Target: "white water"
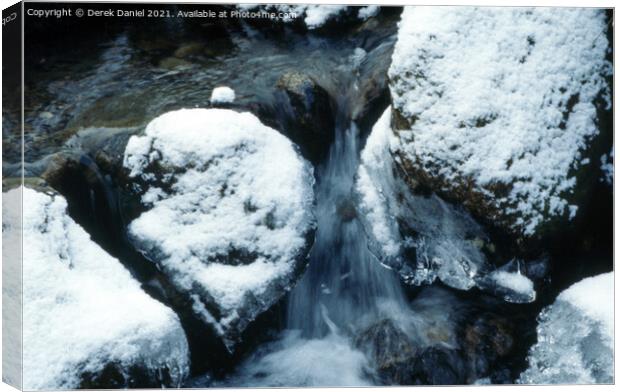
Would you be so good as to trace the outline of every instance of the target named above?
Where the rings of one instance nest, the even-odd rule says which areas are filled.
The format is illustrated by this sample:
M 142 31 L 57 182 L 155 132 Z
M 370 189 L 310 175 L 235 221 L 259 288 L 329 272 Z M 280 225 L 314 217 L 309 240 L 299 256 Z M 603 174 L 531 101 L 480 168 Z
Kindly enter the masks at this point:
M 355 386 L 372 384 L 372 370 L 365 355 L 353 346 L 349 338 L 374 321 L 386 318 L 398 318 L 398 313 L 408 313 L 408 306 L 396 273 L 381 266 L 369 251 L 362 225 L 356 217 L 352 194 L 355 173 L 359 163 L 359 132 L 355 124 L 351 123 L 348 128 L 338 132 L 325 166 L 319 169 L 317 192 L 317 212 L 318 228 L 308 270 L 290 295 L 288 308 L 287 327 L 280 340 L 264 347 L 241 365 L 236 376 L 225 383 L 230 385 L 265 386 Z

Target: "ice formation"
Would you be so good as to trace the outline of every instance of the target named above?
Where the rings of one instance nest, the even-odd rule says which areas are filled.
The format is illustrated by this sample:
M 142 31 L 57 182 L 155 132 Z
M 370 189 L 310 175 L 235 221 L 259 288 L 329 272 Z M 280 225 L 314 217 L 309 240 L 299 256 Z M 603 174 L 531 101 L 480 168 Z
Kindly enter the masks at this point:
M 409 123 L 399 124 L 400 154 L 412 165 L 440 181 L 446 193 L 473 184 L 473 190 L 513 231 L 528 235 L 535 234 L 540 224 L 555 216 L 572 218 L 578 207 L 569 202 L 576 185 L 574 171 L 582 165 L 582 152 L 598 133 L 596 100 L 601 96 L 610 107 L 608 79 L 612 73 L 612 65 L 606 58 L 609 48 L 604 10 L 583 8 L 405 7 L 389 72 L 391 96 L 394 107 Z
M 492 270 L 482 250 L 488 238 L 482 227 L 464 210 L 444 201 L 435 195 L 418 195 L 413 193 L 403 178 L 394 151 L 399 145 L 399 141 L 392 131 L 390 117 L 392 108 L 388 108 L 374 126 L 361 154 L 361 163 L 358 170 L 356 185 L 361 215 L 373 252 L 383 264 L 398 271 L 406 282 L 413 284 L 428 284 L 437 279 L 454 288 L 466 290 L 476 286 L 498 293 L 511 302 L 532 302 L 536 296 L 532 286 L 525 287 L 530 282 L 526 277 L 498 274 L 495 280 L 489 274 Z
M 538 341 L 531 349 L 528 357 L 529 367 L 521 375 L 519 382 L 530 384 L 576 384 L 613 383 L 614 319 L 614 277 L 612 272 L 581 280 L 562 292 L 553 304 L 543 310 L 539 316 L 539 325 L 537 329 Z
M 495 271 L 488 276 L 495 286 L 495 291 L 504 295 L 504 299 L 509 302 L 533 302 L 536 298 L 536 292 L 534 288 L 534 283 L 529 278 L 518 272 L 511 272 L 499 270 L 500 271 Z
M 230 349 L 249 322 L 279 299 L 291 286 L 305 265 L 311 234 L 314 228 L 313 205 L 313 170 L 287 138 L 261 123 L 253 114 L 221 109 L 190 109 L 166 113 L 152 121 L 146 128 L 144 135 L 131 137 L 126 148 L 124 164 L 143 189 L 142 201 L 149 208 L 129 224 L 129 233 L 137 247 L 158 264 L 179 290 L 189 294 L 194 304 L 194 311 L 213 327 Z
M 49 389 L 72 389 L 80 386 L 84 375 L 95 376 L 111 365 L 117 367 L 128 386 L 136 367 L 153 380 L 153 385 L 165 385 L 164 374 L 169 373 L 170 386 L 179 387 L 189 371 L 188 343 L 178 318 L 173 311 L 146 294 L 123 266 L 91 240 L 86 232 L 66 214 L 67 203 L 63 197 L 50 195 L 23 187 L 23 216 L 23 387 L 28 390 Z M 3 209 L 6 222 L 3 228 L 3 239 L 9 239 L 19 227 L 19 216 Z M 21 189 L 13 189 L 3 196 L 8 197 Z

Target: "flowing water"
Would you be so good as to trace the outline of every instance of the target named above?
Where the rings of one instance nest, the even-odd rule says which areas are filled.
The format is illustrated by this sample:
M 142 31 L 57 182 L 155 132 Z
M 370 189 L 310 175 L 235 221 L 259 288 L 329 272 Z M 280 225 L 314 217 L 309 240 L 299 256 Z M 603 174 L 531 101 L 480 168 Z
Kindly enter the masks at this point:
M 353 194 L 353 189 L 363 138 L 357 125 L 350 118 L 356 95 L 364 53 L 358 59 L 353 54 L 348 62 L 339 67 L 340 73 L 331 79 L 338 82 L 327 88 L 337 96 L 335 140 L 324 163 L 318 167 L 316 188 L 317 200 L 316 214 L 318 226 L 308 269 L 288 297 L 287 326 L 279 341 L 270 343 L 249 358 L 225 384 L 232 386 L 331 386 L 372 385 L 374 376 L 367 357 L 353 345 L 352 337 L 375 322 L 387 318 L 400 319 L 409 309 L 399 278 L 395 272 L 382 267 L 369 250 L 362 224 L 358 219 Z

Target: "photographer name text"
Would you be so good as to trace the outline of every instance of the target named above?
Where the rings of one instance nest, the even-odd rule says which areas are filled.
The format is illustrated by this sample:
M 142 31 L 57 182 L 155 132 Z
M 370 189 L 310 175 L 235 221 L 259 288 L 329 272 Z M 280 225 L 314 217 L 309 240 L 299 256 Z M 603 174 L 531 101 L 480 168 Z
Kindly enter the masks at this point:
M 147 8 L 126 10 L 127 9 L 115 9 L 111 8 L 105 9 L 62 8 L 52 9 L 42 9 L 30 8 L 25 12 L 28 16 L 40 18 L 89 17 L 130 18 L 203 18 L 218 19 L 235 18 L 239 19 L 243 18 L 248 19 L 294 19 L 298 16 L 293 12 L 273 12 L 262 10 L 251 11 L 247 10 L 188 10 L 152 9 Z

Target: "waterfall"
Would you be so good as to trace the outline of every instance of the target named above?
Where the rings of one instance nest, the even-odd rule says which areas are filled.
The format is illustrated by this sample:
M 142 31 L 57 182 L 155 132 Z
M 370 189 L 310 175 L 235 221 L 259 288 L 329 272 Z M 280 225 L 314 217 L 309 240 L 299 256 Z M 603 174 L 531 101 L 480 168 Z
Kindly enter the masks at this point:
M 356 217 L 356 207 L 353 200 L 352 190 L 359 161 L 360 132 L 352 121 L 346 129 L 338 129 L 326 163 L 319 169 L 317 191 L 317 213 L 318 229 L 307 272 L 291 293 L 288 308 L 288 328 L 301 331 L 302 336 L 312 338 L 322 337 L 335 328 L 352 332 L 365 320 L 378 318 L 384 303 L 389 302 L 406 307 L 405 299 L 396 274 L 380 265 L 369 251 L 362 225 Z

